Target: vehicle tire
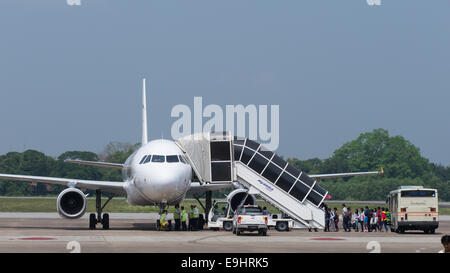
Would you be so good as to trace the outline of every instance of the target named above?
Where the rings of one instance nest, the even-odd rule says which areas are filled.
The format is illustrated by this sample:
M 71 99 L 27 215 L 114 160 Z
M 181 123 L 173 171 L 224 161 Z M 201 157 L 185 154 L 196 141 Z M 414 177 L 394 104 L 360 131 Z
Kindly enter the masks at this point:
M 287 222 L 285 221 L 277 221 L 276 225 L 275 229 L 276 227 L 276 230 L 281 232 L 282 231 L 288 231 L 289 228 Z
M 94 230 L 96 227 L 96 218 L 95 214 L 91 213 L 89 219 L 89 228 L 90 230 Z
M 104 230 L 108 230 L 109 228 L 109 215 L 110 214 L 106 213 L 104 215 L 103 213 L 102 222 L 103 228 Z
M 223 224 L 223 229 L 226 231 L 232 231 L 233 229 L 233 223 L 230 221 L 225 221 Z

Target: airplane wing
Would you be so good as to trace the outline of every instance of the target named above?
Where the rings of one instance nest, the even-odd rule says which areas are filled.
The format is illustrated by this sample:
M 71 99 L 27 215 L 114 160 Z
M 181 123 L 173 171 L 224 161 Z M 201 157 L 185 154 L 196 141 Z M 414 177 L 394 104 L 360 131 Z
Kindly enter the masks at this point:
M 111 168 L 122 169 L 124 165 L 123 164 L 104 162 L 87 161 L 77 160 L 66 160 L 63 162 L 70 163 L 81 165 L 85 165 L 94 166 Z
M 83 189 L 96 190 L 103 190 L 101 191 L 117 194 L 126 194 L 124 187 L 124 182 L 97 181 L 85 180 L 64 178 L 48 177 L 22 175 L 0 174 L 0 179 L 19 181 L 33 182 L 34 183 L 39 182 L 51 184 L 64 185 L 70 187 L 75 187 Z
M 384 172 L 382 167 L 380 171 L 364 172 L 343 173 L 329 174 L 313 174 L 309 175 L 308 173 L 308 176 L 314 179 L 319 181 L 320 179 L 329 178 L 336 178 L 352 176 L 356 176 L 375 175 L 379 175 L 383 176 Z
M 234 188 L 234 185 L 231 183 L 211 184 L 204 184 L 206 183 L 201 184 L 198 182 L 191 182 L 191 184 L 190 188 L 187 192 L 187 195 L 209 191 L 219 190 L 221 189 Z

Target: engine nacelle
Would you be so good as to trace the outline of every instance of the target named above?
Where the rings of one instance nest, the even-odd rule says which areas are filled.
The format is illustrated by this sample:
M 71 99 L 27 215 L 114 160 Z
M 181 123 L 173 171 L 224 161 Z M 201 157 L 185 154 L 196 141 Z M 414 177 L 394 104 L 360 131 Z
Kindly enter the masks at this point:
M 87 203 L 85 194 L 81 190 L 74 188 L 67 188 L 58 195 L 57 202 L 57 209 L 59 214 L 63 217 L 73 219 L 80 218 L 85 214 L 86 208 Z
M 231 206 L 231 211 L 234 212 L 237 208 L 240 205 L 247 194 L 248 190 L 244 189 L 237 189 L 233 191 L 227 196 L 227 202 L 228 200 Z M 256 199 L 254 195 L 248 195 L 243 205 L 255 205 L 256 203 Z

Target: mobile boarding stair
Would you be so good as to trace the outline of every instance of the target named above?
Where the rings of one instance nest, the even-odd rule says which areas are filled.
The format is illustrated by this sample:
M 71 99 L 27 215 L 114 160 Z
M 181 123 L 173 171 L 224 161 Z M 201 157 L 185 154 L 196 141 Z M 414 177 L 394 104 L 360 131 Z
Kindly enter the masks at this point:
M 185 153 L 200 183 L 238 183 L 238 187 L 248 188 L 248 193 L 257 195 L 287 215 L 306 228 L 323 229 L 325 225 L 324 212 L 321 206 L 328 192 L 317 184 L 315 180 L 298 170 L 274 153 L 258 143 L 246 138 L 233 137 L 228 132 L 202 133 L 191 135 L 180 139 L 176 142 Z

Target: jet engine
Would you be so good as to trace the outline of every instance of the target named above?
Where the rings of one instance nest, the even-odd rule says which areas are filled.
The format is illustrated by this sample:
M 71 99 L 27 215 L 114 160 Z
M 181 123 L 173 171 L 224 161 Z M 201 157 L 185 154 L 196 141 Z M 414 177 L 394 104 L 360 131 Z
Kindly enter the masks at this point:
M 245 189 L 237 189 L 233 191 L 227 196 L 227 200 L 230 202 L 232 212 L 236 212 L 235 211 L 239 205 L 240 205 L 247 194 L 247 190 Z M 254 195 L 248 195 L 243 205 L 255 205 L 256 203 L 256 199 Z
M 81 190 L 74 188 L 67 188 L 58 195 L 57 202 L 57 208 L 58 212 L 62 217 L 67 218 L 74 219 L 82 217 L 85 213 L 86 209 L 86 205 L 87 203 L 85 194 Z

